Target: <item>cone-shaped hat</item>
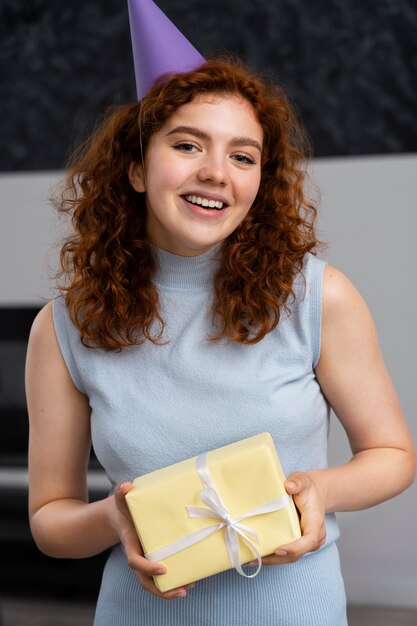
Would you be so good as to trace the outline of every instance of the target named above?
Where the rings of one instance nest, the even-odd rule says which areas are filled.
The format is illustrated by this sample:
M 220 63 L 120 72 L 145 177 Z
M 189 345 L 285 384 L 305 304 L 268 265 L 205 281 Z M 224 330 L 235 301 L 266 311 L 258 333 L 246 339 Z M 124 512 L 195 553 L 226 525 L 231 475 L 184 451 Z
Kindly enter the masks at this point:
M 134 62 L 138 100 L 143 98 L 156 78 L 161 75 L 168 72 L 184 72 L 192 70 L 203 64 L 205 60 L 200 54 L 152 0 L 128 0 L 128 5 Z

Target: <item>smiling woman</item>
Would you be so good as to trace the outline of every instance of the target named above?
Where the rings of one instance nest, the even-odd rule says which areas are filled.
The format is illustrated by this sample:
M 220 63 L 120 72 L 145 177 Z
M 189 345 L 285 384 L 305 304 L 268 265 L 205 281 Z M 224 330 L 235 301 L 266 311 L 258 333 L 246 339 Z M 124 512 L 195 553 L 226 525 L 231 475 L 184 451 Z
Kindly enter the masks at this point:
M 309 153 L 308 143 L 283 90 L 252 73 L 240 61 L 213 60 L 191 72 L 174 75 L 155 85 L 141 102 L 119 107 L 112 111 L 99 129 L 73 157 L 62 199 L 57 200 L 58 209 L 72 213 L 76 233 L 63 247 L 61 257 L 64 272 L 68 275 L 66 300 L 73 320 L 81 331 L 83 341 L 110 350 L 137 343 L 143 337 L 156 342 L 163 326 L 152 276 L 155 269 L 155 254 L 151 244 L 174 254 L 189 256 L 201 254 L 220 242 L 223 260 L 215 277 L 216 298 L 214 308 L 218 321 L 215 336 L 246 342 L 258 341 L 278 323 L 281 309 L 292 294 L 292 281 L 301 267 L 304 255 L 316 246 L 314 227 L 316 209 L 303 194 L 304 165 Z M 251 266 L 255 257 L 258 270 L 255 275 Z
M 141 101 L 115 109 L 73 159 L 58 207 L 72 216 L 75 231 L 62 248 L 63 294 L 43 308 L 32 327 L 27 360 L 27 392 L 30 420 L 30 516 L 33 535 L 41 550 L 55 557 L 83 558 L 113 547 L 104 571 L 94 626 L 183 626 L 189 624 L 255 626 L 346 626 L 346 602 L 336 543 L 339 533 L 334 512 L 368 507 L 394 496 L 409 485 L 415 473 L 415 454 L 396 394 L 383 362 L 371 316 L 360 295 L 342 274 L 316 257 L 315 208 L 305 196 L 303 167 L 307 155 L 303 133 L 284 93 L 236 62 L 213 59 L 190 71 L 168 74 L 157 80 Z M 271 433 L 287 477 L 285 488 L 299 509 L 302 537 L 263 557 L 261 573 L 248 580 L 231 570 L 161 593 L 152 576 L 166 574 L 166 565 L 146 558 L 125 502 L 133 478 L 261 432 Z M 334 409 L 348 436 L 352 452 L 351 462 L 331 468 L 326 467 L 330 406 Z M 98 502 L 88 503 L 86 477 L 90 441 L 114 488 L 111 495 Z
M 147 233 L 149 240 L 158 247 L 173 253 L 185 256 L 201 254 L 227 238 L 245 218 L 255 199 L 260 185 L 263 132 L 251 106 L 246 99 L 236 96 L 218 96 L 214 98 L 201 96 L 177 110 L 151 139 L 144 164 L 132 163 L 129 172 L 130 181 L 136 191 L 146 193 Z

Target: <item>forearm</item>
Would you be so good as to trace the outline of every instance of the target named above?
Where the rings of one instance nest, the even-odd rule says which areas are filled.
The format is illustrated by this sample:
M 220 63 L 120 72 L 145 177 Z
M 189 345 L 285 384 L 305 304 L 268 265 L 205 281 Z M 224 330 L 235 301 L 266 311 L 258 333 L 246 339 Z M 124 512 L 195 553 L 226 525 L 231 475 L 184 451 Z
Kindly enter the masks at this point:
M 60 558 L 82 558 L 95 555 L 119 542 L 119 537 L 111 521 L 114 508 L 113 495 L 100 501 L 89 503 L 74 499 L 64 499 L 51 502 L 46 504 L 33 514 L 31 518 L 31 528 L 33 536 L 40 550 L 49 556 Z
M 368 508 L 387 500 L 399 494 L 411 484 L 415 475 L 415 460 L 414 455 L 407 451 L 396 448 L 376 448 L 359 452 L 346 464 L 322 470 L 312 470 L 307 472 L 316 483 L 324 499 L 326 512 L 351 511 Z

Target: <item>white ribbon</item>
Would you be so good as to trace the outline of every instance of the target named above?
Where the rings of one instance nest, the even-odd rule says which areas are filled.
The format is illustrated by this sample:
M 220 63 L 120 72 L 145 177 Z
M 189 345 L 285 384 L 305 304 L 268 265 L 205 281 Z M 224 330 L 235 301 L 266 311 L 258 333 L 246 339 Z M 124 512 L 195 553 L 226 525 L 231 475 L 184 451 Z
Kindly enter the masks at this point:
M 255 545 L 248 535 L 259 544 L 259 539 L 256 532 L 248 526 L 240 523 L 241 520 L 251 517 L 279 510 L 289 505 L 291 501 L 290 496 L 286 495 L 268 502 L 255 508 L 240 516 L 232 517 L 223 502 L 210 473 L 207 464 L 207 452 L 197 456 L 197 471 L 205 488 L 199 494 L 202 501 L 206 504 L 208 508 L 187 506 L 187 511 L 190 518 L 212 518 L 222 520 L 206 528 L 200 529 L 172 542 L 160 549 L 144 555 L 151 561 L 158 562 L 205 539 L 219 530 L 225 527 L 225 542 L 231 566 L 237 570 L 239 574 L 248 578 L 253 578 L 258 574 L 261 568 L 261 557 Z M 243 571 L 240 556 L 239 535 L 256 557 L 258 564 L 256 571 L 251 574 L 247 574 Z

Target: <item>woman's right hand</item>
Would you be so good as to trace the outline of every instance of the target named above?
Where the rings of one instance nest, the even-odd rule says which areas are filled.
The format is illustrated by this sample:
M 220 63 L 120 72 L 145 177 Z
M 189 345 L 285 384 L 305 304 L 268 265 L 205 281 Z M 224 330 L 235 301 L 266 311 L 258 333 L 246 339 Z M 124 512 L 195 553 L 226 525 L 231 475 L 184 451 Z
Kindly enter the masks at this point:
M 132 489 L 133 485 L 128 482 L 116 485 L 114 496 L 113 524 L 125 552 L 129 566 L 134 570 L 140 583 L 145 590 L 163 599 L 167 599 L 181 598 L 186 596 L 189 589 L 196 585 L 193 583 L 167 591 L 163 593 L 158 590 L 152 576 L 166 573 L 166 568 L 164 565 L 150 561 L 144 557 L 142 548 L 131 517 L 125 498 L 126 494 Z

